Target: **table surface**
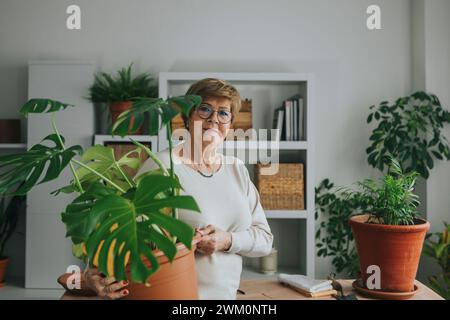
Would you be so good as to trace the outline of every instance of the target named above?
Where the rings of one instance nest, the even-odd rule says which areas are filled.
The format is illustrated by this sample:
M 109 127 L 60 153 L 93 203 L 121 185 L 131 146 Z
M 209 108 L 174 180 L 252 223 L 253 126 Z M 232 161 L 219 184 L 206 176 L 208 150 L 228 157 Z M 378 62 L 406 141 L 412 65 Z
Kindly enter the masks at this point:
M 335 300 L 335 298 L 331 296 L 321 297 L 309 297 L 281 284 L 276 280 L 242 280 L 241 283 L 240 288 L 245 294 L 237 294 L 237 300 Z M 444 300 L 444 299 L 422 283 L 416 280 L 415 283 L 418 288 L 418 292 L 407 300 Z M 354 280 L 349 279 L 347 280 L 336 280 L 343 286 L 344 295 L 355 294 L 358 300 L 375 300 L 363 296 L 356 292 L 352 286 Z
M 242 280 L 241 282 L 240 289 L 246 294 L 239 293 L 237 296 L 237 300 L 336 300 L 332 296 L 322 297 L 308 297 L 292 289 L 281 284 L 276 280 Z M 418 292 L 412 297 L 408 300 L 443 300 L 443 298 L 423 284 L 416 280 L 415 284 L 418 286 Z M 352 294 L 356 294 L 358 300 L 373 300 L 356 293 L 352 286 L 353 280 L 337 280 L 342 286 L 345 295 Z M 66 291 L 61 298 L 63 300 L 85 300 L 100 299 L 97 297 L 82 297 L 72 295 Z

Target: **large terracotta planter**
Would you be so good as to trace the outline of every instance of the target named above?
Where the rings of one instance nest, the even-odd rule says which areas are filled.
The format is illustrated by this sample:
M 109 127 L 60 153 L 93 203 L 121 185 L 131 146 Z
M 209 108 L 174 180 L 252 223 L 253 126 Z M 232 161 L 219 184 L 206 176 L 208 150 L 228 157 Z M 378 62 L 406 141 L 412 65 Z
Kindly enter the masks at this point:
M 9 259 L 7 258 L 3 258 L 1 259 L 0 260 L 0 287 L 2 287 L 4 286 L 4 282 L 6 270 L 7 266 L 9 262 Z
M 370 215 L 365 214 L 351 217 L 349 221 L 354 236 L 360 263 L 360 269 L 363 282 L 366 285 L 368 277 L 373 273 L 367 273 L 367 268 L 372 265 L 377 265 L 380 269 L 380 277 L 381 286 L 380 290 L 384 291 L 399 292 L 409 292 L 414 290 L 414 282 L 426 233 L 430 226 L 429 222 L 422 219 L 416 219 L 416 224 L 396 226 L 370 223 L 366 223 Z
M 167 257 L 159 250 L 154 253 L 160 264 L 160 268 L 149 280 L 150 288 L 142 284 L 130 283 L 128 287 L 129 291 L 129 295 L 123 298 L 129 300 L 198 300 L 198 290 L 194 251 L 195 251 L 197 240 L 194 241 L 192 250 L 187 249 L 182 243 L 178 243 L 177 247 L 178 251 L 172 263 L 169 262 Z M 148 267 L 152 264 L 146 259 L 143 260 Z M 126 270 L 127 278 L 131 278 L 130 270 Z
M 117 120 L 117 119 L 121 113 L 126 111 L 130 109 L 132 106 L 132 101 L 123 101 L 119 102 L 115 102 L 110 104 L 110 106 L 109 106 L 112 118 L 112 126 Z M 132 133 L 133 134 L 138 135 L 142 135 L 143 133 L 143 126 L 141 125 L 137 131 Z M 132 118 L 130 124 L 129 129 L 131 129 L 134 124 L 134 118 Z
M 158 250 L 152 251 L 160 264 L 159 270 L 149 278 L 150 287 L 142 284 L 131 283 L 126 287 L 129 291 L 129 295 L 121 299 L 134 300 L 198 300 L 198 287 L 194 253 L 200 237 L 195 237 L 192 243 L 192 250 L 189 250 L 186 246 L 181 243 L 177 244 L 177 253 L 171 264 L 162 251 Z M 81 280 L 81 289 L 68 289 L 67 285 L 67 281 L 72 274 L 66 273 L 58 278 L 58 283 L 64 287 L 70 294 L 80 296 L 92 296 L 96 294 L 86 286 L 84 280 Z M 146 265 L 150 267 L 151 263 L 145 257 L 143 260 Z M 126 273 L 128 279 L 131 279 L 131 273 L 128 267 Z

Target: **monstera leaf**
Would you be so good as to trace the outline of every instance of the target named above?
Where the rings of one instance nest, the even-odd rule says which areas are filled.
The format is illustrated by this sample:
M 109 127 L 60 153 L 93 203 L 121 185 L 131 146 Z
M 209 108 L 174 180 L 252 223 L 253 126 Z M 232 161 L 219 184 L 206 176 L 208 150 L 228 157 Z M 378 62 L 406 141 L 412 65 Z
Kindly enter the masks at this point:
M 34 145 L 31 149 L 24 153 L 0 156 L 0 168 L 5 169 L 5 173 L 0 174 L 0 194 L 8 193 L 19 183 L 23 183 L 16 191 L 11 193 L 14 195 L 24 195 L 36 185 L 56 179 L 69 163 L 74 156 L 82 152 L 82 148 L 77 145 L 66 149 L 60 144 L 57 134 L 52 134 L 41 140 L 51 142 L 55 145 L 51 147 L 41 144 Z M 64 144 L 64 138 L 60 136 L 63 142 Z M 45 170 L 47 162 L 48 164 L 47 169 Z M 41 179 L 38 183 L 39 177 Z
M 159 130 L 181 112 L 188 117 L 191 108 L 201 104 L 201 97 L 196 95 L 188 95 L 186 96 L 173 97 L 166 100 L 153 98 L 137 98 L 133 100 L 133 105 L 131 109 L 124 112 L 118 118 L 113 127 L 112 132 L 121 136 L 127 135 L 129 131 L 133 132 L 137 130 L 143 122 L 144 118 L 143 116 L 145 112 L 149 113 L 150 120 L 149 129 L 151 135 L 157 134 Z M 159 123 L 159 116 L 161 116 L 161 123 Z M 131 122 L 134 121 L 133 125 L 130 129 Z
M 130 187 L 127 183 L 124 176 L 126 174 L 123 170 L 124 165 L 135 170 L 140 166 L 140 158 L 131 157 L 131 155 L 140 153 L 140 149 L 136 149 L 129 152 L 123 156 L 118 160 L 115 159 L 114 152 L 112 148 L 100 145 L 95 145 L 87 150 L 81 157 L 81 162 L 82 162 L 92 169 L 101 174 L 121 187 L 126 190 Z M 82 184 L 91 183 L 99 180 L 99 176 L 86 168 L 80 167 L 76 172 Z
M 101 182 L 97 181 L 90 186 L 85 192 L 76 198 L 66 207 L 65 212 L 62 213 L 62 220 L 66 226 L 66 237 L 71 237 L 74 244 L 79 244 L 87 241 L 89 236 L 88 223 L 92 208 L 97 201 L 108 195 L 115 193 L 115 190 L 107 187 Z
M 70 106 L 74 106 L 73 105 L 60 102 L 55 100 L 45 99 L 31 99 L 22 107 L 20 112 L 25 116 L 26 116 L 30 113 L 49 113 L 59 111 L 65 109 Z
M 132 199 L 114 194 L 108 195 L 97 201 L 90 211 L 88 224 L 86 228 L 89 237 L 86 243 L 87 251 L 90 261 L 98 260 L 98 269 L 106 275 L 112 275 L 118 280 L 126 280 L 125 269 L 127 262 L 131 259 L 131 278 L 133 282 L 144 283 L 159 268 L 159 264 L 150 247 L 150 243 L 155 244 L 172 262 L 177 251 L 175 244 L 159 230 L 164 229 L 190 249 L 194 233 L 192 228 L 184 222 L 163 214 L 158 211 L 166 207 L 187 209 L 199 212 L 198 206 L 193 198 L 189 196 L 167 196 L 163 198 L 157 198 L 161 194 L 165 194 L 170 188 L 181 188 L 176 179 L 161 175 L 153 175 L 144 177 L 134 193 Z M 141 257 L 146 257 L 152 265 L 147 267 Z

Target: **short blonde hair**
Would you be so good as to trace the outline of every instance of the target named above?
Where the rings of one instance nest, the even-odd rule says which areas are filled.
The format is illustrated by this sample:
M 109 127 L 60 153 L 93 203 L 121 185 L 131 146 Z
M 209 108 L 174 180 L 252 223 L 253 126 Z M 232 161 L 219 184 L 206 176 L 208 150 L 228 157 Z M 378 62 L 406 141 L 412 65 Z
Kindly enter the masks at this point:
M 199 95 L 203 99 L 207 97 L 220 97 L 227 98 L 231 100 L 231 104 L 232 122 L 235 120 L 236 116 L 241 108 L 241 98 L 239 93 L 236 88 L 227 82 L 223 80 L 214 78 L 206 78 L 196 82 L 190 86 L 185 95 Z M 188 119 L 183 114 L 183 119 L 185 124 L 187 123 Z

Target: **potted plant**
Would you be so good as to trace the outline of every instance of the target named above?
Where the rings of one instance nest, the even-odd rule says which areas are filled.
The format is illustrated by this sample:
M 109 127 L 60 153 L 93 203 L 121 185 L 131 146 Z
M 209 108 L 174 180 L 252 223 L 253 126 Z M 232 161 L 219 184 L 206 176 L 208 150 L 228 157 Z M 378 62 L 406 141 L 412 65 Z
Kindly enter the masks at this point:
M 388 172 L 379 183 L 370 178 L 358 183 L 360 190 L 355 191 L 347 189 L 343 190 L 344 194 L 358 197 L 360 202 L 366 207 L 366 211 L 362 214 L 352 216 L 349 221 L 353 233 L 360 262 L 360 271 L 364 287 L 373 272 L 372 267 L 379 268 L 380 287 L 375 289 L 385 292 L 408 293 L 412 292 L 414 288 L 414 282 L 426 233 L 430 226 L 429 222 L 418 217 L 417 207 L 419 203 L 418 196 L 414 194 L 414 186 L 418 173 L 413 171 L 405 175 L 396 159 L 390 158 Z
M 405 173 L 416 171 L 422 179 L 427 179 L 437 160 L 450 160 L 450 148 L 444 132 L 450 121 L 450 113 L 442 107 L 438 97 L 433 94 L 419 91 L 407 96 L 398 98 L 392 103 L 384 101 L 377 105 L 370 106 L 370 112 L 367 118 L 367 123 L 375 123 L 376 125 L 370 136 L 370 144 L 366 151 L 368 164 L 382 171 L 390 164 L 390 156 L 398 160 Z M 344 272 L 351 277 L 355 276 L 359 267 L 358 257 L 354 249 L 354 239 L 348 222 L 349 216 L 365 211 L 364 202 L 360 203 L 358 195 L 343 197 L 341 193 L 335 193 L 334 184 L 328 179 L 324 179 L 315 190 L 316 202 L 316 221 L 320 216 L 328 220 L 320 222 L 316 235 L 317 255 L 323 257 L 332 257 L 332 264 L 337 272 Z
M 134 77 L 131 72 L 132 64 L 130 64 L 127 68 L 123 68 L 118 71 L 116 76 L 103 72 L 97 73 L 94 77 L 94 83 L 89 89 L 89 94 L 88 98 L 90 102 L 108 104 L 111 116 L 113 126 L 121 113 L 128 110 L 132 107 L 132 99 L 138 97 L 157 98 L 158 94 L 158 90 L 153 78 L 149 73 L 143 73 Z M 143 134 L 143 127 L 141 126 L 136 130 L 132 130 L 136 134 Z
M 9 258 L 5 256 L 5 248 L 6 244 L 10 238 L 13 234 L 16 228 L 20 211 L 24 203 L 25 197 L 23 196 L 15 196 L 10 199 L 8 205 L 4 206 L 7 199 L 3 196 L 0 202 L 0 287 L 3 287 L 5 278 L 6 269 L 9 262 Z
M 435 260 L 441 268 L 441 273 L 429 277 L 429 283 L 432 289 L 447 300 L 450 300 L 450 224 L 444 222 L 444 231 L 437 233 L 427 235 L 427 240 L 424 249 L 424 254 Z
M 62 214 L 62 221 L 66 224 L 67 235 L 73 242 L 77 256 L 83 259 L 91 266 L 99 267 L 99 271 L 118 280 L 131 280 L 129 299 L 197 299 L 197 289 L 194 254 L 195 247 L 194 230 L 187 224 L 177 219 L 176 209 L 181 208 L 199 212 L 198 205 L 191 196 L 180 195 L 181 186 L 173 171 L 172 161 L 168 170 L 146 146 L 134 141 L 136 149 L 115 160 L 113 148 L 97 145 L 83 151 L 80 146 L 66 146 L 64 137 L 60 134 L 55 121 L 54 113 L 71 106 L 67 104 L 47 99 L 32 99 L 22 107 L 21 112 L 25 116 L 31 113 L 53 113 L 52 124 L 54 132 L 24 153 L 0 156 L 0 166 L 6 171 L 0 177 L 0 194 L 25 195 L 36 185 L 56 179 L 65 168 L 70 168 L 74 179 L 67 185 L 53 192 L 56 196 L 59 192 L 75 194 L 75 199 L 67 206 Z M 138 98 L 131 111 L 124 113 L 115 129 L 118 134 L 125 135 L 130 127 L 135 130 L 142 120 L 142 111 L 161 116 L 161 122 L 154 118 L 150 122 L 153 126 L 150 131 L 157 131 L 167 124 L 169 133 L 171 119 L 181 112 L 188 115 L 190 109 L 201 103 L 201 96 L 184 96 L 165 99 Z M 134 178 L 127 175 L 123 167 L 138 168 L 140 160 L 130 155 L 144 151 L 158 164 L 159 168 Z M 14 188 L 20 182 L 20 188 Z

